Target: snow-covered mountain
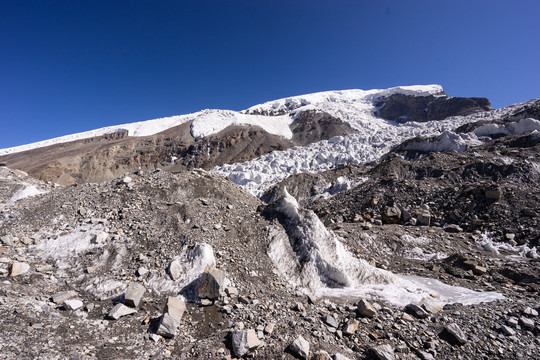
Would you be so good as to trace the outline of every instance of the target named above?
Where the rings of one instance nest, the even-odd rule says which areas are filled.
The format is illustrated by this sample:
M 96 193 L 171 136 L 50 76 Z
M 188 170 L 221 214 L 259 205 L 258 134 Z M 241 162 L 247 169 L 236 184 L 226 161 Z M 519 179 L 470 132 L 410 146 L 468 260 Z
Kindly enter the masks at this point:
M 160 168 L 174 170 L 201 167 L 226 176 L 252 193 L 258 195 L 285 177 L 302 172 L 320 172 L 345 163 L 358 164 L 374 160 L 402 141 L 412 137 L 434 135 L 478 118 L 461 116 L 445 119 L 448 114 L 483 113 L 487 106 L 480 107 L 475 100 L 448 97 L 438 85 L 396 87 L 382 90 L 356 90 L 330 91 L 285 98 L 254 106 L 240 112 L 225 110 L 205 110 L 195 113 L 107 127 L 11 148 L 0 149 L 0 161 L 13 168 L 19 168 L 38 178 L 66 185 L 76 183 L 108 180 L 131 171 Z M 406 121 L 408 116 L 412 116 L 431 104 L 438 104 L 446 110 L 432 111 L 424 122 Z M 384 119 L 379 113 L 380 109 L 387 109 L 397 106 L 405 111 L 398 119 Z

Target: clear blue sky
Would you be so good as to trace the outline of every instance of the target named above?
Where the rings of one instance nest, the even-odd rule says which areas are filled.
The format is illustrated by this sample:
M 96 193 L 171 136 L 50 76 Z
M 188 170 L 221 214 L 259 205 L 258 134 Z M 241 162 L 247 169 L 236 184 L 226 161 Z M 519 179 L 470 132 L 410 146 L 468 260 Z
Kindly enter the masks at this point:
M 448 95 L 488 97 L 495 108 L 540 96 L 540 0 L 435 1 L 287 0 L 221 0 L 162 1 L 0 0 L 0 149 L 105 126 L 193 112 L 206 108 L 242 109 L 269 100 L 312 92 L 355 88 L 366 89 L 418 84 L 440 83 Z

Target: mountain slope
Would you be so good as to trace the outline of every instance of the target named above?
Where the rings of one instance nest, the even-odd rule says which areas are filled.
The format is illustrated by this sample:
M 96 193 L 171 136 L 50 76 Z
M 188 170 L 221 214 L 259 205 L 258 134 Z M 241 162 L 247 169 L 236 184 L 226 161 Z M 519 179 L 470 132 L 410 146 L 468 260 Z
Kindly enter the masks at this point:
M 225 166 L 214 171 L 237 178 L 225 164 L 238 163 L 260 157 L 275 150 L 285 150 L 293 147 L 310 145 L 328 147 L 324 140 L 334 139 L 331 147 L 343 147 L 349 154 L 346 161 L 350 161 L 351 156 L 357 157 L 359 162 L 371 160 L 373 151 L 370 144 L 366 150 L 362 144 L 368 143 L 385 151 L 385 144 L 395 144 L 401 140 L 419 134 L 432 134 L 433 123 L 408 125 L 400 129 L 398 124 L 376 117 L 377 108 L 383 109 L 397 96 L 420 99 L 414 101 L 411 109 L 425 106 L 425 102 L 436 102 L 451 103 L 454 98 L 444 95 L 441 87 L 436 85 L 423 86 L 399 87 L 384 90 L 352 90 L 317 93 L 278 100 L 253 107 L 241 112 L 222 110 L 205 110 L 197 113 L 103 128 L 8 149 L 0 149 L 0 162 L 24 171 L 41 180 L 55 182 L 63 185 L 110 180 L 127 172 L 160 168 L 175 171 L 197 167 L 208 169 L 218 166 Z M 486 110 L 461 101 L 439 113 L 433 112 L 424 120 L 439 119 L 453 114 Z M 321 161 L 333 167 L 334 160 L 321 153 L 313 167 L 302 165 L 298 171 L 320 171 L 318 165 Z M 248 190 L 257 192 L 256 188 L 264 185 L 240 177 L 239 182 L 248 181 Z M 354 132 L 359 136 L 344 141 L 356 144 L 356 149 L 352 150 L 341 142 Z M 277 174 L 268 179 L 266 174 L 261 181 L 273 183 L 282 178 L 284 174 Z M 375 156 L 381 155 L 379 151 L 375 151 Z

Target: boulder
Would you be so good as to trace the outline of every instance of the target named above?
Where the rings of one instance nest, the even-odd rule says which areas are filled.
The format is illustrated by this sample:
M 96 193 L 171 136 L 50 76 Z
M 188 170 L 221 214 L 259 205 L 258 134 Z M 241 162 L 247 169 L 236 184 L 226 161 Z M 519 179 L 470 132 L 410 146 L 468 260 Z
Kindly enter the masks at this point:
M 453 340 L 459 344 L 464 344 L 467 342 L 467 338 L 465 334 L 457 324 L 453 323 L 446 326 L 445 326 L 444 330 L 450 337 Z
M 108 317 L 112 319 L 117 320 L 121 317 L 132 314 L 137 312 L 137 310 L 129 307 L 121 303 L 120 303 L 116 305 L 115 305 L 111 311 L 109 312 Z
M 26 263 L 22 262 L 18 262 L 16 261 L 12 263 L 11 267 L 10 276 L 12 277 L 16 276 L 21 275 L 29 271 L 30 267 L 30 265 Z
M 400 222 L 401 218 L 401 211 L 399 207 L 397 206 L 393 206 L 389 207 L 386 207 L 382 213 L 382 217 L 383 223 L 390 224 L 396 224 Z
M 124 304 L 131 307 L 138 307 L 141 300 L 146 290 L 144 286 L 140 284 L 136 283 L 131 283 L 128 287 L 125 292 L 124 299 Z
M 223 271 L 216 268 L 211 267 L 207 267 L 203 273 L 201 282 L 199 290 L 199 297 L 213 300 L 218 299 L 223 292 L 225 284 L 226 278 L 226 273 Z
M 289 348 L 292 354 L 300 358 L 307 359 L 309 358 L 309 353 L 310 345 L 308 341 L 301 336 L 300 336 L 294 340 L 293 343 L 290 344 Z
M 358 315 L 370 318 L 374 317 L 376 314 L 376 310 L 371 303 L 365 300 L 360 300 L 358 304 L 357 311 L 356 311 Z
M 233 331 L 232 336 L 232 349 L 235 355 L 239 357 L 242 357 L 253 351 L 257 349 L 261 343 L 261 342 L 258 338 L 256 333 L 254 329 L 250 329 L 248 330 L 237 330 Z
M 373 354 L 377 359 L 382 360 L 394 360 L 395 358 L 394 354 L 394 350 L 391 345 L 386 344 L 384 345 L 380 345 L 372 347 L 371 350 Z

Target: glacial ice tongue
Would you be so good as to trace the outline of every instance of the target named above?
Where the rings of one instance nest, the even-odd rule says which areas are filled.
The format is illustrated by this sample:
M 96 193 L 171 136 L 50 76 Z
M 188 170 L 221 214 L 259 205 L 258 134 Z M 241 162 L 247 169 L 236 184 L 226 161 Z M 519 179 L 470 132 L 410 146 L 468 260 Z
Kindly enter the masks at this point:
M 331 297 L 370 298 L 384 301 L 397 306 L 404 306 L 411 302 L 416 303 L 424 299 L 432 301 L 434 296 L 441 303 L 460 302 L 464 304 L 471 304 L 502 299 L 502 295 L 492 292 L 476 292 L 468 289 L 446 285 L 437 280 L 399 275 L 372 266 L 365 260 L 356 258 L 344 247 L 339 237 L 327 229 L 314 212 L 300 208 L 296 200 L 284 188 L 284 194 L 274 205 L 277 213 L 282 216 L 281 225 L 273 225 L 269 233 L 270 241 L 268 253 L 280 274 L 288 279 L 292 285 L 302 292 L 317 296 Z

